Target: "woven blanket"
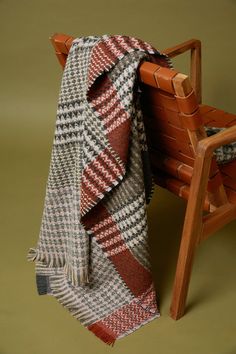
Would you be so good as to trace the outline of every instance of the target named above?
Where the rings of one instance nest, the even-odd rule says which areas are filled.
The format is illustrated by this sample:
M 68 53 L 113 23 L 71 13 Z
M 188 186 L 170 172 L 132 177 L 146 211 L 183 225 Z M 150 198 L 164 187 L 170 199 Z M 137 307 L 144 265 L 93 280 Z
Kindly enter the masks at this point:
M 140 92 L 137 76 L 137 68 L 144 59 L 172 69 L 171 60 L 147 43 L 132 37 L 117 35 L 79 37 L 73 40 L 67 59 L 62 78 L 58 104 L 54 137 L 41 226 L 37 246 L 28 250 L 27 259 L 35 262 L 37 291 L 39 295 L 47 294 L 52 296 L 86 327 L 107 344 L 114 344 L 115 340 L 128 335 L 143 325 L 160 316 L 151 271 L 148 242 L 147 207 L 153 194 L 154 184 L 149 158 L 144 125 L 140 105 Z
M 106 343 L 113 344 L 117 338 L 124 337 L 146 323 L 160 316 L 156 301 L 156 295 L 151 274 L 147 233 L 147 217 L 146 208 L 151 198 L 155 186 L 149 163 L 145 132 L 139 98 L 140 94 L 137 78 L 137 68 L 142 60 L 149 60 L 169 68 L 170 60 L 150 45 L 136 38 L 117 35 L 78 37 L 72 43 L 63 73 L 59 97 L 54 138 L 41 227 L 38 242 L 35 248 L 29 248 L 28 260 L 36 262 L 36 282 L 39 295 L 51 294 L 85 326 Z

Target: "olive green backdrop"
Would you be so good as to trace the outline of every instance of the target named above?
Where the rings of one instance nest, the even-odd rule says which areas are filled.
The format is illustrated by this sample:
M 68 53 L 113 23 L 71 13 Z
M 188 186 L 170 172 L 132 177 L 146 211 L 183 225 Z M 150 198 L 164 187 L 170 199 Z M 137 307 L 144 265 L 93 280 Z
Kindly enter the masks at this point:
M 1 245 L 0 340 L 0 354 L 97 354 L 101 353 L 128 354 L 152 353 L 167 354 L 236 354 L 236 311 L 235 307 L 236 293 L 235 275 L 236 263 L 236 222 L 231 223 L 201 245 L 196 255 L 188 299 L 186 316 L 176 322 L 168 316 L 171 292 L 186 203 L 157 186 L 148 211 L 149 232 L 155 281 L 162 316 L 117 342 L 113 348 L 106 345 L 82 326 L 52 296 L 37 296 L 33 263 L 28 263 L 26 259 L 28 248 L 36 244 L 40 227 L 53 138 L 57 104 L 62 72 L 48 38 L 54 31 L 69 34 L 75 37 L 88 35 L 115 34 L 124 34 L 138 37 L 149 42 L 158 49 L 163 49 L 192 38 L 201 39 L 203 49 L 203 102 L 236 113 L 235 91 L 236 81 L 236 0 L 200 0 L 196 1 L 178 0 L 147 0 L 143 1 L 125 0 L 120 1 L 106 0 L 94 1 L 30 0 L 0 0 L 1 70 L 1 128 L 0 132 L 1 170 Z M 175 68 L 188 73 L 188 54 L 174 61 Z

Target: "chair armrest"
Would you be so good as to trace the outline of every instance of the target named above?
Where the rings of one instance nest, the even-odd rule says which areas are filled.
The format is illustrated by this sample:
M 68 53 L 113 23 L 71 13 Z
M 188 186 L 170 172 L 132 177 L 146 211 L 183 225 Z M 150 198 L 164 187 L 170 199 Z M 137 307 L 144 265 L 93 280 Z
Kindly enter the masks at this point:
M 163 51 L 166 54 L 170 57 L 174 57 L 187 51 L 188 50 L 201 47 L 201 41 L 197 39 L 191 39 L 189 40 L 184 42 L 173 47 L 168 48 Z
M 168 55 L 170 57 L 174 57 L 185 52 L 189 50 L 191 50 L 191 56 L 190 77 L 191 83 L 197 97 L 197 98 L 199 105 L 202 101 L 201 72 L 201 41 L 197 39 L 191 39 L 187 41 L 173 47 L 168 48 L 162 51 L 163 53 Z
M 216 148 L 223 145 L 228 144 L 234 141 L 236 141 L 236 125 L 234 125 L 224 130 L 210 136 L 203 139 L 198 142 L 196 150 L 196 154 L 204 155 L 206 157 L 210 156 Z

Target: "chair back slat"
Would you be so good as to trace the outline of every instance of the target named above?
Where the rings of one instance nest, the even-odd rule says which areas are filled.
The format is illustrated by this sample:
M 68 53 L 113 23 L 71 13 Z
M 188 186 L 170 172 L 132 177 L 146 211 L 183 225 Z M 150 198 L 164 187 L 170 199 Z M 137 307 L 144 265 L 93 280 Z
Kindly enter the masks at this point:
M 152 104 L 152 102 L 144 97 L 142 97 L 142 100 L 146 103 L 145 114 L 151 117 L 156 118 L 156 120 L 162 120 L 165 125 L 167 120 L 170 125 L 177 127 L 181 129 L 185 128 L 183 124 L 183 123 L 179 117 L 178 112 L 172 111 L 164 107 L 159 106 L 155 104 Z
M 146 89 L 144 92 L 144 96 L 148 99 L 149 104 L 175 112 L 179 112 L 177 101 L 174 96 L 174 95 L 161 90 L 156 88 L 150 87 L 150 89 Z

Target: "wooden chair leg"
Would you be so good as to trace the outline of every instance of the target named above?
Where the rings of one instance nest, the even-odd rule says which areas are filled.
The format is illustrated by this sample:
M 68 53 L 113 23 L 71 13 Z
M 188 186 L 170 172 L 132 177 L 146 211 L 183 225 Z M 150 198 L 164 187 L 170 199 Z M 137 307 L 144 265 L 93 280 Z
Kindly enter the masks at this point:
M 187 296 L 191 275 L 195 251 L 197 247 L 198 241 L 200 238 L 202 222 L 202 210 L 194 211 L 195 218 L 197 218 L 199 222 L 199 227 L 196 229 L 194 225 L 188 223 L 188 219 L 186 214 L 181 240 L 180 248 L 178 258 L 176 271 L 173 289 L 172 296 L 172 300 L 170 310 L 170 315 L 173 319 L 177 320 L 183 316 L 185 311 L 185 307 Z
M 186 211 L 184 224 L 178 259 L 172 295 L 172 300 L 170 310 L 170 316 L 176 320 L 182 317 L 185 310 L 185 306 L 189 285 L 194 256 L 195 251 L 201 234 L 203 225 L 202 216 L 203 205 L 205 198 L 210 166 L 209 159 L 205 159 L 204 156 L 197 156 L 195 162 L 187 207 Z

